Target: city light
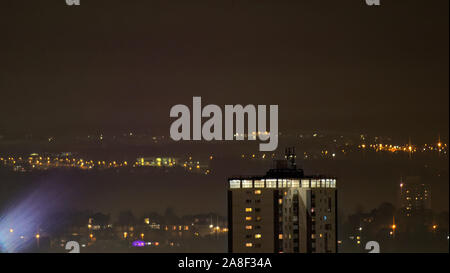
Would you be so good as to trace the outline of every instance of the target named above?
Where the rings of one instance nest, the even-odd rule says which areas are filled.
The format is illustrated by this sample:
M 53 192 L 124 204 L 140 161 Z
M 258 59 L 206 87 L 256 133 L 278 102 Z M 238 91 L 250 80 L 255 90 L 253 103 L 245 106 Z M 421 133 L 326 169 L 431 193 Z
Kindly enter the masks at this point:
M 132 244 L 132 246 L 137 247 L 143 247 L 145 246 L 145 242 L 144 241 L 136 240 L 138 241 L 133 241 Z

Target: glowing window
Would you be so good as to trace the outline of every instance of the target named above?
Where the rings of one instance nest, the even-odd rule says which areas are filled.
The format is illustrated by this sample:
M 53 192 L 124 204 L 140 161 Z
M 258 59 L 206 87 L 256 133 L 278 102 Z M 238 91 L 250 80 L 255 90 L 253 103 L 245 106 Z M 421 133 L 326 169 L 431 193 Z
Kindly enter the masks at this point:
M 264 180 L 255 180 L 254 183 L 254 187 L 257 188 L 264 188 Z
M 242 180 L 242 188 L 252 188 L 253 186 L 252 180 Z
M 259 195 L 261 194 L 261 190 L 256 190 L 255 189 L 254 194 Z
M 252 226 L 250 225 L 246 225 L 245 228 L 247 230 L 252 230 Z
M 266 179 L 266 188 L 275 188 L 277 187 L 277 183 L 276 179 Z
M 292 187 L 298 187 L 301 185 L 299 183 L 301 182 L 298 180 L 292 180 Z
M 279 179 L 278 182 L 278 187 L 281 188 L 281 187 L 283 188 L 287 187 L 287 179 Z
M 292 180 L 291 179 L 287 179 L 287 187 L 292 187 Z
M 304 188 L 308 188 L 310 187 L 310 183 L 309 179 L 303 179 L 301 180 L 302 186 L 300 187 Z
M 252 219 L 252 217 L 251 216 L 247 216 L 245 219 L 247 220 L 245 221 L 251 221 Z
M 325 179 L 321 179 L 321 187 L 326 187 L 326 180 Z
M 311 186 L 309 187 L 313 188 L 316 188 L 317 186 L 317 180 L 313 179 L 311 181 Z
M 336 186 L 336 179 L 332 179 L 331 182 L 330 187 L 335 188 Z
M 261 234 L 255 234 L 255 238 L 258 239 L 260 239 L 262 237 Z
M 240 180 L 231 180 L 229 181 L 230 187 L 231 189 L 236 188 L 240 188 Z
M 278 238 L 281 240 L 283 239 L 283 234 L 279 234 Z
M 245 212 L 252 212 L 252 208 L 245 208 Z
M 247 247 L 251 247 L 254 245 L 251 243 L 246 243 L 245 246 Z

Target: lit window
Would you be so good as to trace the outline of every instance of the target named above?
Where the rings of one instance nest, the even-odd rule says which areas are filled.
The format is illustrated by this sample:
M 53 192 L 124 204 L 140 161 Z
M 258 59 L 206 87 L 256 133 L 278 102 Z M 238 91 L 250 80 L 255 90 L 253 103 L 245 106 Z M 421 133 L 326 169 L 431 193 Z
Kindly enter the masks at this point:
M 245 208 L 245 212 L 252 212 L 252 208 Z
M 279 234 L 278 238 L 281 240 L 283 239 L 283 234 Z
M 321 187 L 326 187 L 326 180 L 325 179 L 321 179 Z
M 301 180 L 302 186 L 300 187 L 304 188 L 308 188 L 310 187 L 310 183 L 309 179 L 303 179 Z
M 244 227 L 246 228 L 244 229 L 248 230 L 252 230 L 254 228 L 250 225 L 248 225 Z
M 252 188 L 253 186 L 252 180 L 242 180 L 242 188 Z
M 285 179 L 279 179 L 278 182 L 279 182 L 278 185 L 279 188 L 282 187 L 284 188 L 287 187 L 287 180 Z
M 264 180 L 255 180 L 254 183 L 254 187 L 257 188 L 264 188 Z
M 337 187 L 336 186 L 336 180 L 334 179 L 332 179 L 330 183 L 330 187 L 333 188 Z
M 259 195 L 261 194 L 261 190 L 255 190 L 254 194 Z
M 317 180 L 313 179 L 311 181 L 311 188 L 316 188 L 317 186 Z
M 252 217 L 250 216 L 248 216 L 244 219 L 247 221 L 251 221 L 252 219 Z
M 281 205 L 283 202 L 284 201 L 280 198 L 278 201 L 279 204 Z
M 251 247 L 254 245 L 251 243 L 246 243 L 245 246 L 247 247 Z
M 231 180 L 229 181 L 230 187 L 231 189 L 236 188 L 240 188 L 240 180 Z
M 276 179 L 266 179 L 266 188 L 276 188 L 277 186 L 277 184 Z
M 262 237 L 261 234 L 255 234 L 255 238 L 258 239 L 260 239 Z
M 300 183 L 300 181 L 298 180 L 294 180 L 296 179 L 292 180 L 292 187 L 299 187 Z
M 287 187 L 292 187 L 292 180 L 291 179 L 287 179 Z

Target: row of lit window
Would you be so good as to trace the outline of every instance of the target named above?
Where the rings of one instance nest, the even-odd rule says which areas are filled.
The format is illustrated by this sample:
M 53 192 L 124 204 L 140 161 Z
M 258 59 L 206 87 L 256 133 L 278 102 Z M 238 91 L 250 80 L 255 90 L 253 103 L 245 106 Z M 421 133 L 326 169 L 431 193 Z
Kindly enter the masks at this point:
M 254 245 L 253 243 L 249 242 L 245 243 L 245 246 L 248 247 L 253 247 Z M 262 236 L 261 234 L 255 234 L 255 239 L 259 239 L 263 237 Z M 283 234 L 279 234 L 278 238 L 280 239 L 278 240 L 282 240 L 283 238 Z
M 257 180 L 243 179 L 244 180 L 237 179 L 233 179 L 229 181 L 229 185 L 231 189 L 240 188 L 289 188 L 293 187 L 312 188 L 320 187 L 325 188 L 336 188 L 336 179 L 283 179 L 261 179 Z
M 255 234 L 254 237 L 256 239 L 261 239 L 262 237 L 262 235 L 260 234 Z M 249 238 L 253 237 L 250 235 L 245 236 L 248 238 Z

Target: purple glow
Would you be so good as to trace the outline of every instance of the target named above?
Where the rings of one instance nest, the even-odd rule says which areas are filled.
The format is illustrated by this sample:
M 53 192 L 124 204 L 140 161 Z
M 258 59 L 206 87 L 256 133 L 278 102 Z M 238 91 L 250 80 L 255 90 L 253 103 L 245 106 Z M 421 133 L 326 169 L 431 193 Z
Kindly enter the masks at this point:
M 139 241 L 136 241 L 132 242 L 132 246 L 137 247 L 141 247 L 145 246 L 145 242 L 143 241 L 137 240 Z

